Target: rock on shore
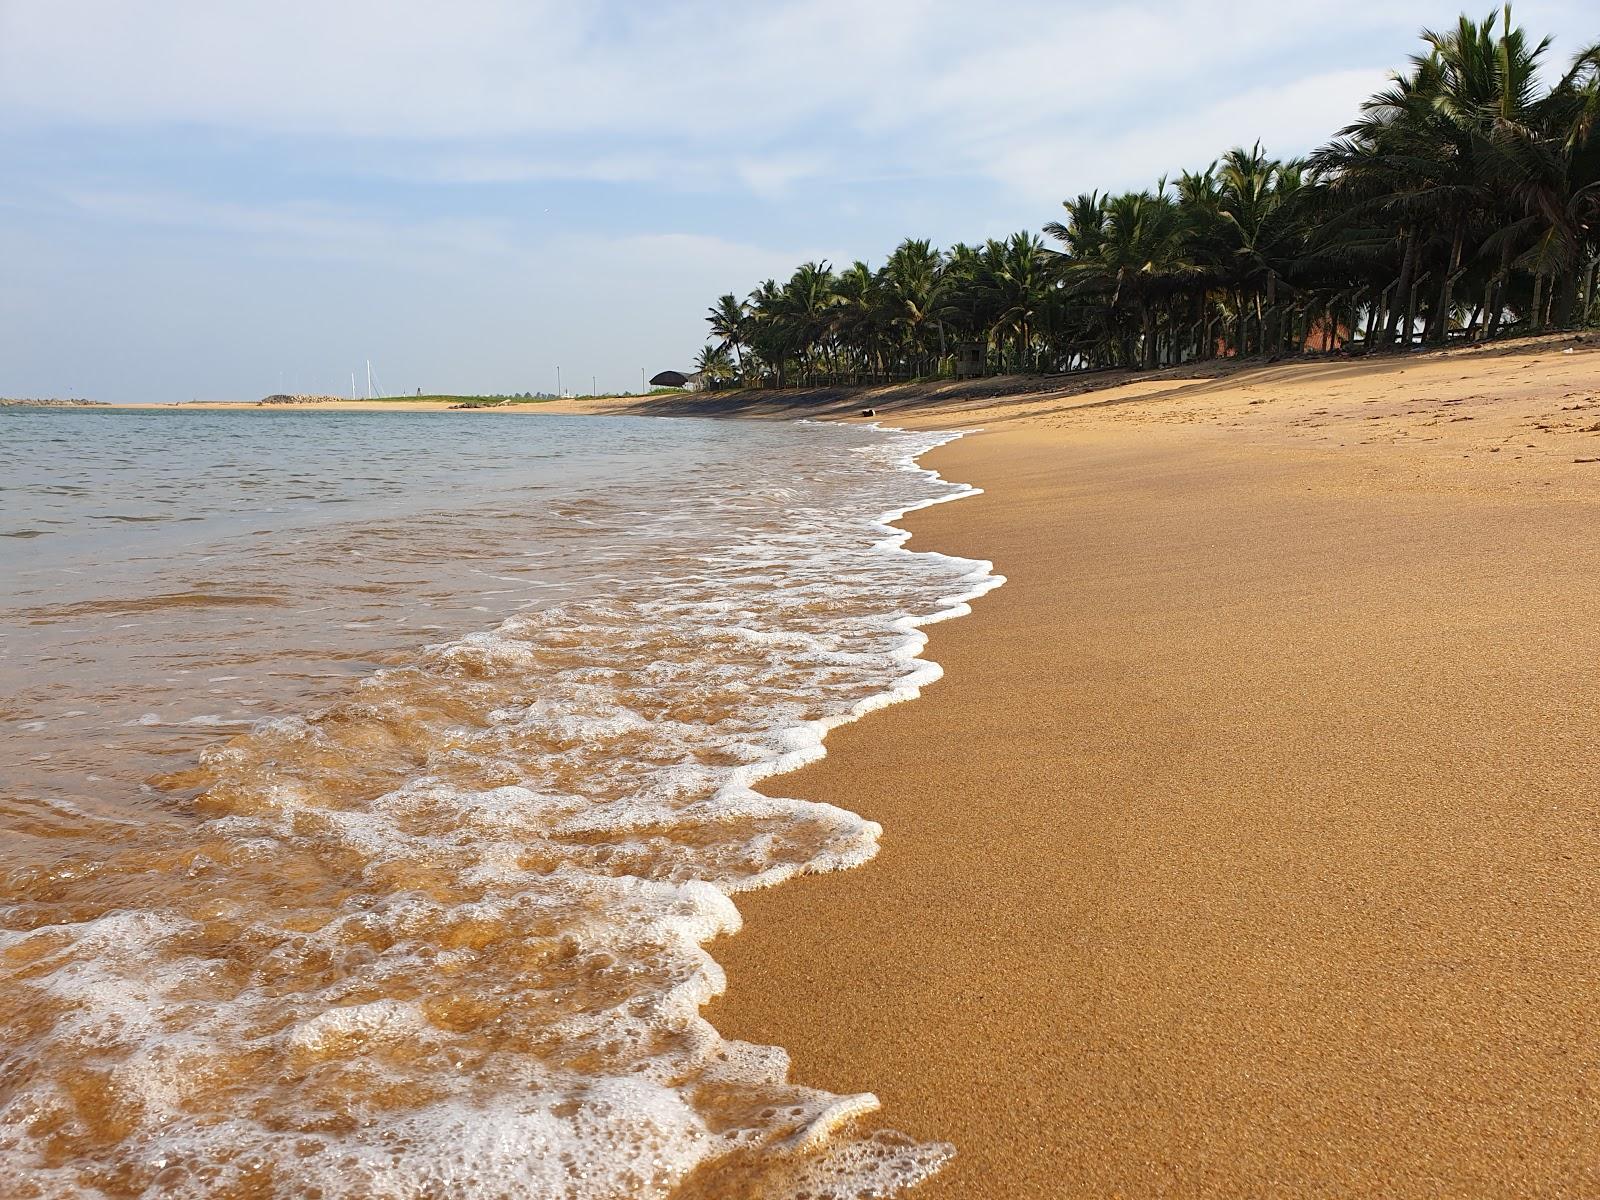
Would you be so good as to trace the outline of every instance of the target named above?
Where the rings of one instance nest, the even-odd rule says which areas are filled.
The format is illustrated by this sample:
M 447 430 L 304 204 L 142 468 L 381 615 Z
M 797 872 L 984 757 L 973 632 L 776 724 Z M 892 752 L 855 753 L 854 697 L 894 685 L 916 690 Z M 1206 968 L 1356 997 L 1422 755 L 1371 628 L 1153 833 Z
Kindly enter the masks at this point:
M 102 407 L 107 406 L 106 402 L 94 401 L 82 399 L 38 398 L 8 398 L 0 397 L 0 407 Z

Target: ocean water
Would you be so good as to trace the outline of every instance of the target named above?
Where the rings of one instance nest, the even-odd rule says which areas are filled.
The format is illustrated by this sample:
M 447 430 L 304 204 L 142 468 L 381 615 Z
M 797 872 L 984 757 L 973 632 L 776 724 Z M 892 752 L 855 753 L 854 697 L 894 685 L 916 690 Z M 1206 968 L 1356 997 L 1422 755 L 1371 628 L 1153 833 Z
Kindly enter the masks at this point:
M 945 437 L 842 426 L 482 414 L 0 411 L 0 1186 L 0 1196 L 27 1197 L 320 1197 L 324 1200 L 893 1195 L 935 1172 L 953 1151 L 859 1120 L 877 1106 L 871 1094 L 833 1095 L 791 1080 L 783 1049 L 724 1040 L 699 1011 L 723 986 L 714 940 L 739 928 L 739 892 L 870 859 L 881 830 L 842 808 L 757 793 L 754 783 L 820 756 L 825 732 L 936 679 L 918 631 L 999 582 L 987 563 L 908 551 L 886 521 L 907 509 L 971 494 L 911 461 Z

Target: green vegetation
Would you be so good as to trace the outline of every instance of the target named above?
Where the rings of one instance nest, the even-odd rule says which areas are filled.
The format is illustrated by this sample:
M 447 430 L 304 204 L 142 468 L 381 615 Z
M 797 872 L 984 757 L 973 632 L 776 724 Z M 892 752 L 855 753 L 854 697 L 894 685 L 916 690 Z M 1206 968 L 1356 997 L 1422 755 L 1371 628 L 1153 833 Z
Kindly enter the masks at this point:
M 412 403 L 444 403 L 463 408 L 485 408 L 517 406 L 550 403 L 559 399 L 554 394 L 525 392 L 520 394 L 486 395 L 420 394 L 377 397 L 362 402 L 403 404 Z M 569 399 L 618 399 L 637 400 L 642 398 L 638 393 L 619 392 L 570 396 Z M 682 396 L 683 389 L 658 387 L 650 390 L 649 396 Z
M 1359 119 L 1305 160 L 1272 160 L 1259 147 L 1232 149 L 1205 169 L 1123 196 L 1087 193 L 1064 202 L 1065 220 L 1043 226 L 1052 245 L 1030 232 L 944 250 L 909 238 L 877 270 L 860 261 L 839 272 L 825 262 L 803 264 L 786 284 L 765 280 L 743 301 L 724 294 L 708 313 L 713 339 L 695 365 L 708 380 L 737 379 L 751 386 L 863 383 L 952 374 L 961 360 L 982 371 L 1054 372 L 1111 367 L 1155 367 L 1222 356 L 1401 348 L 1592 324 L 1599 318 L 1600 186 L 1600 43 L 1582 52 L 1546 87 L 1538 81 L 1551 41 L 1532 42 L 1505 8 L 1504 13 L 1422 34 L 1423 48 L 1386 89 L 1364 102 Z

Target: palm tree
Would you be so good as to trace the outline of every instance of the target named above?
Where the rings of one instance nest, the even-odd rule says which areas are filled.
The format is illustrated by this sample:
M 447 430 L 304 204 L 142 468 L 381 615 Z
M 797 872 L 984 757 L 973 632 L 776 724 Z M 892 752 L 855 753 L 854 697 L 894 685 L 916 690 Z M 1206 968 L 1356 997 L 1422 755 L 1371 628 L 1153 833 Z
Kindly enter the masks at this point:
M 883 351 L 890 334 L 890 307 L 885 301 L 883 276 L 860 260 L 839 274 L 835 286 L 834 335 L 848 357 L 857 375 L 865 374 L 875 378 L 883 374 Z
M 1056 278 L 1056 307 L 1069 310 L 1064 315 L 1060 346 L 1068 363 L 1074 358 L 1093 367 L 1113 362 L 1120 341 L 1111 309 L 1097 302 L 1085 303 L 1079 298 L 1090 290 L 1086 285 L 1094 275 L 1093 265 L 1102 263 L 1105 250 L 1107 218 L 1107 200 L 1095 191 L 1062 202 L 1069 216 L 1066 222 L 1048 222 L 1043 232 L 1063 244 L 1065 250 L 1055 254 L 1045 251 L 1051 272 Z M 1082 285 L 1064 296 L 1070 282 Z
M 1187 256 L 1180 209 L 1162 181 L 1156 192 L 1133 192 L 1111 197 L 1104 204 L 1104 227 L 1094 258 L 1080 260 L 1064 255 L 1055 268 L 1069 295 L 1080 296 L 1091 294 L 1101 296 L 1113 311 L 1129 309 L 1136 319 L 1136 338 L 1131 330 L 1125 335 L 1121 359 L 1130 365 L 1139 360 L 1148 369 L 1158 365 L 1160 354 L 1157 332 L 1159 306 L 1174 295 L 1181 283 L 1197 270 Z
M 735 371 L 733 360 L 726 349 L 718 346 L 707 345 L 698 354 L 694 364 L 696 373 L 705 381 L 714 384 L 734 377 Z
M 1043 228 L 1044 234 L 1063 242 L 1067 258 L 1083 261 L 1093 261 L 1100 255 L 1105 236 L 1106 214 L 1105 204 L 1098 192 L 1090 192 L 1061 203 L 1068 213 L 1067 223 L 1049 222 Z
M 1199 357 L 1337 348 L 1364 326 L 1363 347 L 1443 341 L 1463 327 L 1466 336 L 1497 336 L 1507 316 L 1532 327 L 1600 316 L 1600 45 L 1582 51 L 1561 78 L 1547 87 L 1539 73 L 1551 41 L 1532 39 L 1512 22 L 1509 8 L 1478 22 L 1466 17 L 1439 32 L 1422 30 L 1420 51 L 1361 107 L 1356 119 L 1305 161 L 1273 159 L 1259 145 L 1232 148 L 1205 168 L 1119 196 L 1088 191 L 1063 202 L 1065 218 L 1043 226 L 1055 249 L 1028 232 L 940 251 L 928 240 L 906 239 L 876 269 L 861 260 L 836 274 L 825 261 L 803 264 L 785 284 L 767 279 L 742 303 L 724 294 L 707 314 L 715 345 L 747 382 L 908 377 L 944 363 L 952 340 L 985 346 L 990 365 L 1010 371 L 1158 365 Z
M 724 351 L 732 351 L 738 376 L 744 378 L 744 366 L 742 352 L 748 333 L 749 311 L 731 292 L 720 297 L 714 306 L 708 310 L 707 320 L 711 327 L 712 334 L 718 339 L 718 348 Z
M 819 351 L 825 350 L 832 319 L 831 310 L 836 302 L 835 279 L 828 262 L 804 263 L 783 287 L 777 313 L 777 323 L 784 336 L 785 349 L 798 358 L 803 374 L 808 377 L 815 374 Z
M 1301 210 L 1307 198 L 1303 162 L 1282 162 L 1266 157 L 1259 142 L 1249 151 L 1237 147 L 1225 154 L 1216 173 L 1214 230 L 1221 244 L 1222 266 L 1228 280 L 1253 302 L 1261 348 L 1275 352 L 1283 347 L 1278 301 L 1279 288 L 1294 271 L 1302 257 L 1305 238 Z
M 779 316 L 783 301 L 782 292 L 775 280 L 767 279 L 751 292 L 746 305 L 748 320 L 747 346 L 765 368 L 770 368 L 777 386 L 782 387 L 785 382 L 786 352 L 785 333 L 780 324 Z
M 1489 163 L 1500 185 L 1512 196 L 1521 216 L 1499 235 L 1507 249 L 1520 238 L 1528 243 L 1522 265 L 1533 268 L 1536 286 L 1547 277 L 1553 281 L 1553 316 L 1558 325 L 1568 324 L 1582 290 L 1586 309 L 1593 298 L 1597 236 L 1600 231 L 1600 139 L 1594 136 L 1600 121 L 1600 48 L 1599 44 L 1580 53 L 1563 79 L 1546 95 L 1526 107 L 1531 120 L 1506 119 L 1496 123 L 1488 150 Z M 1534 300 L 1534 325 L 1544 323 L 1539 299 Z
M 1538 100 L 1537 70 L 1550 38 L 1531 45 L 1522 31 L 1511 24 L 1510 6 L 1505 7 L 1498 36 L 1493 15 L 1478 23 L 1462 15 L 1455 28 L 1445 33 L 1423 32 L 1430 56 L 1415 60 L 1433 120 L 1421 131 L 1433 140 L 1425 177 L 1434 185 L 1426 199 L 1451 238 L 1449 257 L 1444 269 L 1439 301 L 1432 325 L 1433 340 L 1443 341 L 1451 314 L 1453 285 L 1460 272 L 1465 244 L 1474 222 L 1495 207 L 1497 184 L 1503 183 L 1503 174 L 1494 169 L 1494 144 L 1533 118 Z
M 1532 269 L 1534 292 L 1541 292 L 1547 274 L 1576 283 L 1580 237 L 1576 217 L 1562 218 L 1560 193 L 1577 190 L 1565 183 L 1564 154 L 1550 137 L 1551 98 L 1540 96 L 1537 71 L 1551 40 L 1532 42 L 1512 22 L 1508 6 L 1496 21 L 1493 15 L 1478 23 L 1464 16 L 1448 32 L 1423 31 L 1425 52 L 1412 58 L 1409 71 L 1363 105 L 1363 117 L 1312 159 L 1352 193 L 1365 192 L 1364 202 L 1390 217 L 1404 242 L 1397 297 L 1385 332 L 1391 335 L 1402 311 L 1401 344 L 1408 342 L 1420 303 L 1415 291 L 1419 265 L 1437 278 L 1438 290 L 1427 324 L 1430 339 L 1444 340 L 1453 313 L 1455 285 L 1485 249 L 1499 258 L 1499 267 L 1489 277 L 1482 309 L 1494 331 L 1515 260 Z M 1542 211 L 1547 237 L 1541 247 L 1530 245 Z M 1581 73 L 1559 87 L 1580 90 Z M 1535 324 L 1543 308 L 1537 296 L 1532 306 Z
M 946 352 L 944 323 L 939 318 L 940 309 L 947 297 L 942 255 L 926 240 L 905 239 L 890 255 L 883 270 L 884 298 L 890 313 L 890 319 L 901 333 L 903 353 L 919 364 L 919 372 L 925 368 L 931 355 L 930 330 L 937 335 L 939 358 L 943 358 Z
M 1000 353 L 1005 369 L 1026 370 L 1037 365 L 1033 335 L 1053 286 L 1042 240 L 1025 230 L 1002 241 L 989 238 L 978 255 L 979 271 L 975 282 L 986 318 L 988 337 Z

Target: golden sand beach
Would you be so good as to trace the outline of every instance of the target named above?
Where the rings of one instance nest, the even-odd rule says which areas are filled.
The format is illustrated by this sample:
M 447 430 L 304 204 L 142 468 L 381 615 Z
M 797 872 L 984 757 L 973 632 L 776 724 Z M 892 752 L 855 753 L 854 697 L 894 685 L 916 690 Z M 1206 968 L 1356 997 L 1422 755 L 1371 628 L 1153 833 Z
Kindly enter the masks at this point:
M 934 452 L 929 464 L 987 490 L 983 498 L 912 514 L 913 547 L 991 558 L 1010 581 L 966 619 L 935 627 L 928 652 L 948 673 L 926 696 L 835 732 L 825 761 L 781 780 L 782 792 L 840 804 L 884 823 L 883 852 L 867 867 L 743 897 L 744 932 L 714 946 L 731 984 L 709 1015 L 725 1034 L 789 1047 L 798 1078 L 838 1090 L 875 1089 L 890 1125 L 957 1144 L 961 1157 L 920 1194 L 935 1198 L 1200 1195 L 1584 1195 L 1600 1191 L 1597 1010 L 1600 1006 L 1600 621 L 1600 357 L 1593 344 L 1547 343 L 1364 363 L 1280 364 L 1209 380 L 1152 379 L 1080 396 L 878 403 L 887 423 L 982 425 L 984 432 Z

